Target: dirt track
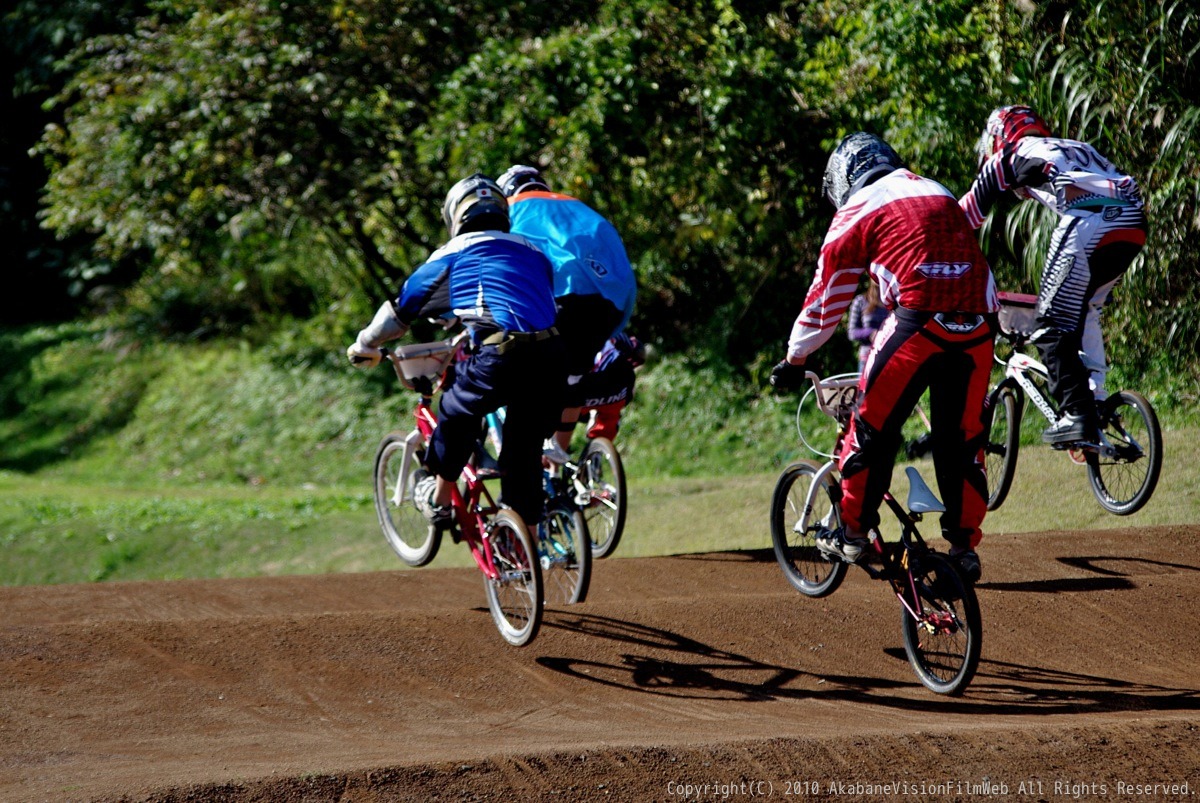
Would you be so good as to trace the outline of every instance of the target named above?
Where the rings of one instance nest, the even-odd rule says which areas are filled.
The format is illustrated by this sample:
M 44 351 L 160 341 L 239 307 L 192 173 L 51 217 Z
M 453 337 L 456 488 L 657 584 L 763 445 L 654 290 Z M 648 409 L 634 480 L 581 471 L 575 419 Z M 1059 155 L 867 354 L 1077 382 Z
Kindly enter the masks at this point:
M 1186 796 L 1200 795 L 1200 526 L 991 537 L 985 541 L 983 663 L 964 698 L 942 699 L 919 686 L 903 655 L 897 606 L 885 589 L 856 572 L 827 600 L 803 599 L 787 586 L 768 551 L 598 562 L 588 603 L 549 612 L 538 639 L 524 650 L 504 646 L 492 626 L 477 572 L 434 568 L 373 574 L 0 589 L 0 800 L 631 800 L 800 799 L 815 790 L 838 799 L 1181 799 L 1170 787 L 1137 789 L 1123 784 L 1186 785 Z

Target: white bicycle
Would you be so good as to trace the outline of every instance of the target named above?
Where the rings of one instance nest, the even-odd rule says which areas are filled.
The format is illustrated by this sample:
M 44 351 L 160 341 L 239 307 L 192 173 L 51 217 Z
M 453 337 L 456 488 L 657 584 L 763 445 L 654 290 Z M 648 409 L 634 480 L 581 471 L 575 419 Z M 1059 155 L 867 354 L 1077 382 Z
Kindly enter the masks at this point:
M 1077 444 L 1066 450 L 1074 462 L 1086 464 L 1091 489 L 1102 508 L 1116 515 L 1129 515 L 1141 509 L 1150 500 L 1160 476 L 1162 460 L 1162 434 L 1153 406 L 1140 392 L 1123 389 L 1096 403 L 1101 428 L 1096 441 Z M 1004 368 L 1004 378 L 989 392 L 985 416 L 989 416 L 989 435 L 985 450 L 989 510 L 999 509 L 1011 489 L 1020 448 L 1020 426 L 1027 399 L 1050 425 L 1060 418 L 1047 393 L 1041 389 L 1049 379 L 1045 365 L 1021 351 L 1033 332 L 1035 295 L 1001 292 L 1000 339 L 1011 345 L 1011 353 L 1004 359 L 997 353 L 996 361 Z M 1104 366 L 1088 366 L 1095 371 Z

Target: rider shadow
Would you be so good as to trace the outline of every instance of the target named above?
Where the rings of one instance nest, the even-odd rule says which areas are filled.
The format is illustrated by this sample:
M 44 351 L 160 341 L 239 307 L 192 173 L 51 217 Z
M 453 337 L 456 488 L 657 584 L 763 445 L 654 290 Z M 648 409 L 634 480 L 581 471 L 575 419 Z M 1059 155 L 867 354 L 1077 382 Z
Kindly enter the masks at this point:
M 992 591 L 1009 591 L 1031 593 L 1052 593 L 1087 592 L 1117 590 L 1128 590 L 1136 588 L 1137 584 L 1130 578 L 1131 574 L 1099 565 L 1105 563 L 1139 564 L 1151 567 L 1158 567 L 1163 570 L 1154 574 L 1162 574 L 1174 571 L 1200 571 L 1200 567 L 1141 558 L 1105 556 L 1082 556 L 1078 557 L 1061 557 L 1056 560 L 1060 563 L 1091 572 L 1100 576 L 1079 578 L 1059 578 L 1043 580 L 1012 582 L 980 582 L 976 588 Z
M 827 676 L 765 662 L 709 645 L 667 630 L 597 615 L 571 612 L 543 621 L 543 627 L 555 627 L 587 636 L 619 642 L 631 648 L 608 661 L 562 656 L 543 656 L 536 659 L 539 664 L 556 672 L 590 682 L 647 694 L 693 699 L 759 702 L 782 699 L 841 698 L 865 694 L 869 689 L 890 688 L 906 685 L 902 682 L 871 678 L 858 682 L 850 678 L 841 679 L 838 687 L 810 688 L 826 683 Z M 653 655 L 664 651 L 671 653 L 667 658 Z
M 982 713 L 995 714 L 1017 713 L 1062 714 L 1133 712 L 1200 711 L 1200 690 L 1172 687 L 1034 666 L 1028 666 L 996 660 L 984 660 L 968 693 L 969 702 Z
M 536 659 L 541 666 L 572 678 L 632 692 L 685 699 L 738 702 L 766 702 L 817 699 L 866 703 L 895 709 L 972 715 L 1184 711 L 1200 711 L 1200 690 L 1184 689 L 984 659 L 973 682 L 962 697 L 953 698 L 930 694 L 915 680 L 812 672 L 762 661 L 700 642 L 672 631 L 596 615 L 571 612 L 544 621 L 543 625 L 621 643 L 625 648 L 607 659 L 542 656 Z M 903 648 L 888 648 L 885 653 L 907 664 Z
M 721 552 L 712 552 L 674 555 L 670 557 L 676 559 L 685 560 L 751 563 L 773 563 L 777 560 L 773 549 L 749 549 L 745 550 L 733 550 Z

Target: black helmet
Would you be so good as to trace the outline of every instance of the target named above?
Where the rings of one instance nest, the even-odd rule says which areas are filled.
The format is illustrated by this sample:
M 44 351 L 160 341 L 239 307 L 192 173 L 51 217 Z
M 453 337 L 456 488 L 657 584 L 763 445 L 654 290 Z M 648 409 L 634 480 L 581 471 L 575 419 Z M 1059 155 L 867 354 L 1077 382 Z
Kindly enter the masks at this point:
M 469 231 L 493 230 L 508 231 L 510 226 L 507 200 L 494 181 L 481 173 L 477 173 L 456 183 L 447 194 L 442 209 L 443 218 L 451 238 Z
M 550 191 L 548 187 L 537 168 L 523 165 L 513 165 L 498 178 L 496 182 L 506 197 L 511 197 L 521 192 L 533 190 Z
M 839 210 L 851 195 L 886 174 L 903 167 L 903 163 L 890 145 L 877 136 L 863 132 L 847 135 L 830 155 L 825 171 L 822 190 L 826 198 Z

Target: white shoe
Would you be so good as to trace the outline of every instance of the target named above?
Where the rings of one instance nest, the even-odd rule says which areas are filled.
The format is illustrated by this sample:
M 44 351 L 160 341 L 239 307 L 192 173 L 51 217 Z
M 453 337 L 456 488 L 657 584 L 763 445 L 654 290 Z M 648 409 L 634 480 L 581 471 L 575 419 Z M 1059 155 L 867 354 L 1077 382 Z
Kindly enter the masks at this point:
M 543 447 L 543 456 L 555 463 L 559 465 L 565 464 L 571 460 L 570 456 L 553 437 L 545 440 Z
M 849 563 L 856 563 L 870 543 L 866 538 L 850 538 L 846 536 L 845 528 L 844 526 L 834 530 L 825 532 L 816 537 L 816 545 L 821 552 Z

